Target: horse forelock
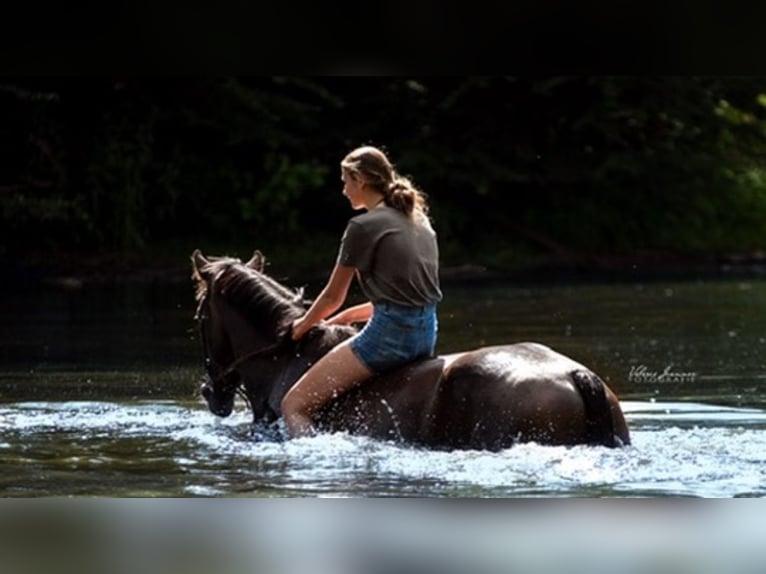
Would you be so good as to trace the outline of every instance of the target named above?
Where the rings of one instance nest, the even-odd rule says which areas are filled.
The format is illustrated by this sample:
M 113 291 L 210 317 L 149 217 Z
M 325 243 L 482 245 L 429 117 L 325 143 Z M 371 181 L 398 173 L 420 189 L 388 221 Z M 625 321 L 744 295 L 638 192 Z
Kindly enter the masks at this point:
M 264 274 L 248 267 L 235 259 L 212 261 L 201 270 L 214 278 L 210 286 L 203 281 L 203 285 L 198 287 L 198 298 L 203 297 L 208 289 L 212 289 L 215 283 L 215 292 L 240 311 L 252 322 L 270 328 L 278 338 L 286 335 L 293 320 L 305 313 L 302 303 L 302 291 L 292 291 Z

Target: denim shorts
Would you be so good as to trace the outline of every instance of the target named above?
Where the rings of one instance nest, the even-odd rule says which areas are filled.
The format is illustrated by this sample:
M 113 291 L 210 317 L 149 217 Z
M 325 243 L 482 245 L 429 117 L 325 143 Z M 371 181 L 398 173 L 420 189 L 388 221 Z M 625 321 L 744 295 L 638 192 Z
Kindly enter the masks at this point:
M 420 307 L 412 307 L 386 302 L 375 303 L 373 315 L 359 334 L 354 337 L 350 343 L 351 348 L 356 355 L 372 372 L 379 374 L 418 358 L 433 356 L 438 332 L 438 321 L 436 311 L 436 304 L 430 304 Z

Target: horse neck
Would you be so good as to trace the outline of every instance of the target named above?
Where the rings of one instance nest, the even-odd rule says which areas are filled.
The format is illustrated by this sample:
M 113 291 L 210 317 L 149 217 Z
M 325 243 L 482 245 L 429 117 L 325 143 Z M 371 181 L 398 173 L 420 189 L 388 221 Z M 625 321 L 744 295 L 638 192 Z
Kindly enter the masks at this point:
M 235 359 L 241 358 L 247 354 L 264 347 L 273 344 L 276 338 L 276 333 L 263 332 L 251 322 L 235 307 L 226 300 L 219 300 L 217 304 L 226 333 Z

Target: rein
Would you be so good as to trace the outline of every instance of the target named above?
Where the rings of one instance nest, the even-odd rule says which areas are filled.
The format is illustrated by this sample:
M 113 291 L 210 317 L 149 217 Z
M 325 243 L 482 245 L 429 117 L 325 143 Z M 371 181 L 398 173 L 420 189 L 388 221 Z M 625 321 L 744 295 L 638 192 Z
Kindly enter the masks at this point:
M 233 373 L 244 363 L 252 359 L 274 353 L 282 348 L 285 344 L 288 337 L 282 339 L 269 346 L 247 353 L 237 358 L 224 368 L 211 358 L 209 354 L 209 347 L 205 325 L 207 320 L 206 316 L 198 317 L 200 324 L 200 331 L 204 352 L 204 362 L 208 376 L 213 384 L 221 383 L 223 385 L 227 377 Z M 214 375 L 210 372 L 210 368 L 213 364 L 217 368 L 218 374 Z M 234 387 L 237 391 L 241 384 L 241 380 Z
M 215 382 L 221 379 L 224 379 L 234 372 L 244 363 L 252 359 L 271 354 L 278 350 L 285 345 L 285 341 L 281 340 L 271 345 L 261 349 L 253 351 L 241 356 L 233 361 L 214 381 Z M 239 387 L 240 383 L 236 385 Z
M 248 405 L 252 409 L 247 393 L 243 388 L 243 381 L 241 375 L 234 384 L 227 384 L 226 379 L 247 361 L 264 356 L 273 355 L 287 347 L 290 343 L 294 343 L 299 357 L 305 343 L 309 341 L 319 334 L 319 330 L 315 327 L 311 329 L 298 342 L 293 342 L 289 332 L 276 342 L 263 348 L 249 352 L 235 359 L 225 369 L 209 356 L 209 349 L 206 326 L 207 316 L 198 314 L 197 318 L 200 324 L 200 331 L 204 352 L 204 362 L 206 372 L 213 386 L 219 385 L 222 392 L 230 391 L 239 395 Z M 211 366 L 215 366 L 218 374 L 214 376 L 211 372 Z

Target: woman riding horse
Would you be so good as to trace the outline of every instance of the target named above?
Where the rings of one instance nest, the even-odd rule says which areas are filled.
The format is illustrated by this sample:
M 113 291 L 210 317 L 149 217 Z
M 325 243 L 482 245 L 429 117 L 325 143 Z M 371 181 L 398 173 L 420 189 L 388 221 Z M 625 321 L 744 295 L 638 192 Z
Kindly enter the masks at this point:
M 399 175 L 385 154 L 377 148 L 366 146 L 351 151 L 341 163 L 343 190 L 353 209 L 367 212 L 350 220 L 343 235 L 339 256 L 328 283 L 305 314 L 293 322 L 292 339 L 299 340 L 315 325 L 336 311 L 345 301 L 352 278 L 357 275 L 362 289 L 370 302 L 347 309 L 328 319 L 328 325 L 368 321 L 361 332 L 329 351 L 300 378 L 285 396 L 281 408 L 288 429 L 292 437 L 313 434 L 312 414 L 338 395 L 346 392 L 375 374 L 380 375 L 417 358 L 434 354 L 437 332 L 436 304 L 442 299 L 438 276 L 438 249 L 436 235 L 429 222 L 425 198 L 406 178 Z
M 519 343 L 478 348 L 411 362 L 371 378 L 312 413 L 312 422 L 319 431 L 362 434 L 384 440 L 398 440 L 434 448 L 502 449 L 527 440 L 550 445 L 594 444 L 615 447 L 631 443 L 628 428 L 617 397 L 595 373 L 576 361 L 538 343 Z M 197 250 L 192 254 L 193 276 L 197 282 L 197 312 L 203 348 L 206 379 L 200 390 L 212 413 L 227 417 L 232 411 L 237 390 L 243 389 L 256 420 L 272 421 L 281 415 L 284 397 L 297 381 L 339 343 L 358 333 L 353 327 L 320 323 L 297 342 L 291 338 L 291 326 L 307 312 L 302 294 L 285 287 L 264 273 L 264 257 L 257 251 L 246 264 L 231 258 L 206 258 Z

